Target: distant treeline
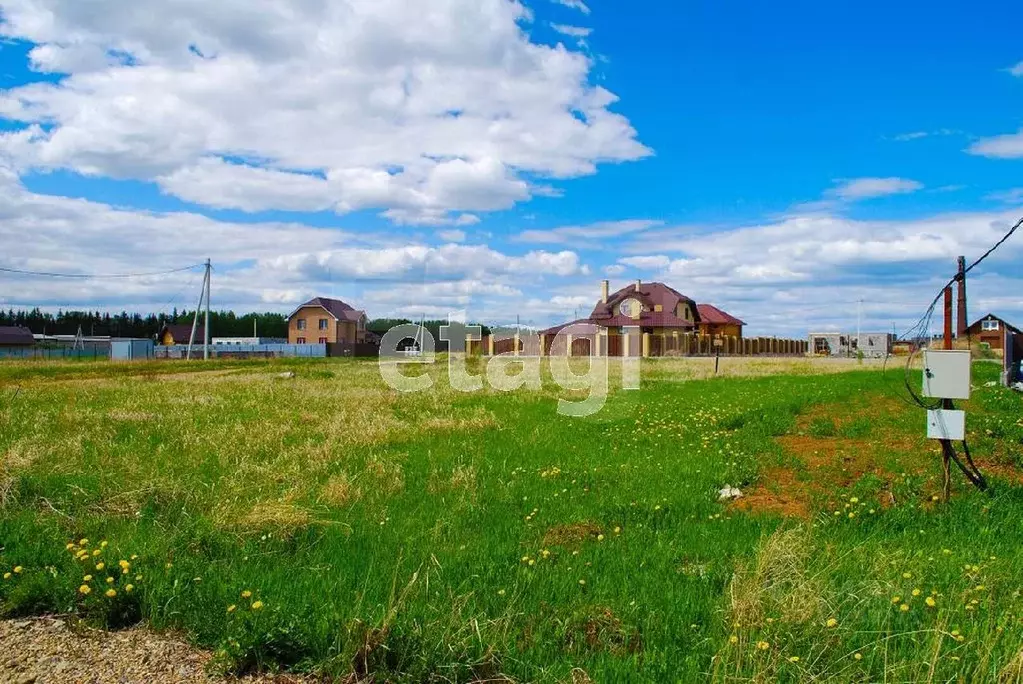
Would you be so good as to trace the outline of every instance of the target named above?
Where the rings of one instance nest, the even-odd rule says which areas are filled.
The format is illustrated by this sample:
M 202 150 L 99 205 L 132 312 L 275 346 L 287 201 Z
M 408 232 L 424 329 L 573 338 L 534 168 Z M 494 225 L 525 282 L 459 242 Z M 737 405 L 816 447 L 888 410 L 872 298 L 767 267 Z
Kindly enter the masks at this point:
M 174 310 L 169 314 L 131 314 L 123 311 L 119 314 L 85 311 L 59 311 L 55 314 L 36 310 L 0 311 L 0 325 L 13 325 L 27 327 L 35 334 L 74 335 L 81 329 L 83 335 L 146 338 L 154 338 L 163 324 L 191 323 L 195 312 Z M 278 313 L 251 313 L 240 316 L 231 311 L 210 311 L 211 334 L 218 337 L 252 337 L 254 321 L 259 337 L 287 338 L 287 317 Z
M 183 324 L 192 322 L 194 311 L 179 311 L 175 308 L 170 314 L 131 314 L 123 311 L 119 314 L 85 311 L 59 311 L 55 314 L 36 310 L 0 311 L 0 325 L 7 326 L 12 325 L 26 327 L 36 334 L 73 335 L 81 329 L 83 335 L 147 338 L 154 338 L 163 324 Z M 288 319 L 281 313 L 250 313 L 239 316 L 232 311 L 211 311 L 211 335 L 218 337 L 247 337 L 253 335 L 253 322 L 259 337 L 287 338 Z M 367 329 L 381 335 L 395 325 L 417 323 L 406 319 L 374 319 L 367 324 Z M 440 345 L 439 328 L 449 323 L 443 320 L 427 320 L 423 325 Z M 484 325 L 483 334 L 489 334 L 490 330 Z
M 408 324 L 419 325 L 420 321 L 414 321 L 407 319 L 397 319 L 384 318 L 371 320 L 367 324 L 367 330 L 382 336 L 393 327 L 402 324 Z M 432 335 L 437 344 L 437 349 L 440 350 L 446 349 L 446 344 L 442 343 L 440 335 L 440 327 L 450 325 L 447 320 L 427 320 L 422 322 L 423 327 Z M 482 326 L 482 335 L 489 335 L 491 331 L 487 326 Z M 476 323 L 470 323 L 467 325 L 481 325 Z M 464 332 L 461 337 L 464 339 Z M 453 334 L 457 337 L 457 332 Z

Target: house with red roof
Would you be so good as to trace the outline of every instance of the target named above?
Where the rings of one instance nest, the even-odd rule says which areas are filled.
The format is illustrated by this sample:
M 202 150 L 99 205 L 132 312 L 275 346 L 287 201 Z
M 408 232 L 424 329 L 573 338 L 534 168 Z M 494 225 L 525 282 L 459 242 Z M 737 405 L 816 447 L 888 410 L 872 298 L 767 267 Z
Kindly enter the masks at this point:
M 654 335 L 667 335 L 693 333 L 711 336 L 728 336 L 741 338 L 744 322 L 717 307 L 707 304 L 698 304 L 692 299 L 664 283 L 637 281 L 611 294 L 608 281 L 604 279 L 600 298 L 589 317 L 571 323 L 588 323 L 607 329 L 609 335 L 624 334 L 627 328 L 638 328 L 640 333 L 650 333 Z M 546 335 L 554 335 L 571 322 L 542 331 Z
M 288 317 L 288 340 L 290 344 L 341 343 L 360 343 L 366 340 L 366 315 L 364 311 L 358 310 L 341 300 L 322 297 L 316 297 L 301 305 Z

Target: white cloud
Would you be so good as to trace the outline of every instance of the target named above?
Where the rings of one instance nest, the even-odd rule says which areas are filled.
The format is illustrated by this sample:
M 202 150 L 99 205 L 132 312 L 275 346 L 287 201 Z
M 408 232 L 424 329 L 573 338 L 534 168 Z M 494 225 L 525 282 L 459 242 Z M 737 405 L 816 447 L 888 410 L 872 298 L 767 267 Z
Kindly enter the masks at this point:
M 557 4 L 580 11 L 586 15 L 590 15 L 590 9 L 583 0 L 552 0 Z
M 669 266 L 671 262 L 670 258 L 664 255 L 655 255 L 651 256 L 636 256 L 619 259 L 619 263 L 623 265 L 642 270 L 650 270 L 663 269 Z
M 605 266 L 603 270 L 606 275 L 613 276 L 619 275 L 626 271 L 625 267 L 619 264 L 612 264 Z
M 1023 202 L 1023 186 L 1006 190 L 989 193 L 985 198 L 1010 204 L 1017 204 Z
M 631 234 L 645 231 L 651 228 L 663 225 L 663 221 L 643 219 L 631 219 L 633 220 L 609 221 L 577 226 L 564 226 L 551 229 L 534 229 L 521 232 L 514 240 L 521 242 L 543 244 L 566 244 L 578 246 L 579 248 L 592 247 L 594 240 L 622 237 Z
M 161 213 L 120 209 L 95 202 L 29 193 L 11 172 L 0 166 L 0 244 L 18 244 L 20 249 L 0 254 L 0 265 L 21 270 L 72 273 L 152 273 L 199 263 L 209 256 L 214 264 L 213 305 L 240 310 L 286 309 L 311 296 L 336 294 L 370 310 L 371 315 L 384 316 L 413 301 L 419 306 L 472 305 L 476 311 L 516 309 L 507 299 L 523 296 L 519 283 L 554 289 L 561 280 L 584 276 L 588 270 L 573 251 L 536 251 L 511 255 L 485 245 L 449 244 L 437 247 L 393 242 L 393 237 L 285 223 L 231 223 L 185 212 Z M 0 307 L 119 308 L 147 311 L 195 306 L 202 269 L 189 272 L 117 280 L 87 279 L 73 281 L 0 273 Z M 417 293 L 403 301 L 399 293 Z
M 1021 61 L 1008 69 L 1009 73 L 1015 76 L 1019 77 L 1023 77 L 1023 61 Z
M 96 0 L 85 7 L 77 0 L 5 0 L 0 34 L 37 43 L 30 56 L 36 70 L 69 73 L 59 84 L 39 82 L 0 92 L 0 114 L 29 127 L 0 135 L 0 151 L 22 170 L 63 168 L 90 175 L 153 180 L 165 191 L 208 206 L 256 211 L 267 209 L 351 211 L 376 208 L 404 223 L 446 224 L 450 213 L 503 210 L 532 196 L 525 178 L 568 178 L 595 173 L 597 163 L 634 160 L 649 155 L 626 118 L 609 110 L 617 97 L 590 82 L 591 59 L 579 51 L 533 43 L 519 25 L 530 15 L 518 0 L 351 0 L 281 3 L 270 0 L 242 0 L 161 2 L 157 0 Z M 564 0 L 579 9 L 586 8 L 579 0 Z
M 868 177 L 843 180 L 825 194 L 844 200 L 853 201 L 914 192 L 923 188 L 922 184 L 913 180 L 894 177 Z
M 584 38 L 590 35 L 592 32 L 592 28 L 581 27 L 563 24 L 556 24 L 552 23 L 551 26 L 554 30 L 563 35 L 576 38 Z
M 894 136 L 894 140 L 902 142 L 914 140 L 926 137 L 930 134 L 924 131 L 915 131 Z
M 437 235 L 440 239 L 450 242 L 460 243 L 465 241 L 466 237 L 465 231 L 457 229 L 446 229 L 438 232 Z
M 974 155 L 996 158 L 1023 158 L 1023 128 L 1019 132 L 1012 134 L 1005 134 L 979 139 L 967 148 L 967 152 Z

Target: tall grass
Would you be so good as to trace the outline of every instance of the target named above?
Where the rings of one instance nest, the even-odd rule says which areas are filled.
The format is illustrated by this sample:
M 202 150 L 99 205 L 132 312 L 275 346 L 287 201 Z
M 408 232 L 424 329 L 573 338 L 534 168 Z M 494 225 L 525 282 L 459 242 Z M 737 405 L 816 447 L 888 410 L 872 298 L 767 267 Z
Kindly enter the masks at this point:
M 447 388 L 437 367 L 433 393 L 402 396 L 384 387 L 371 363 L 323 360 L 204 365 L 13 364 L 0 366 L 0 545 L 0 610 L 9 615 L 72 611 L 113 628 L 141 619 L 157 629 L 182 629 L 197 644 L 216 649 L 221 667 L 233 671 L 282 668 L 401 681 L 472 681 L 502 677 L 532 681 L 770 681 L 1018 681 L 1022 646 L 1023 491 L 1012 479 L 1023 433 L 1021 398 L 999 388 L 982 388 L 968 409 L 975 456 L 1000 468 L 991 496 L 960 487 L 949 506 L 930 501 L 938 468 L 933 448 L 922 441 L 923 415 L 892 400 L 902 378 L 867 370 L 820 376 L 813 365 L 733 367 L 750 377 L 706 378 L 705 364 L 671 360 L 647 365 L 641 392 L 614 391 L 603 412 L 583 420 L 556 415 L 558 391 L 462 394 Z M 724 484 L 748 489 L 775 467 L 797 468 L 813 496 L 810 520 L 744 512 L 716 500 Z M 859 445 L 880 468 L 846 482 L 801 459 L 781 436 L 801 434 L 822 444 Z

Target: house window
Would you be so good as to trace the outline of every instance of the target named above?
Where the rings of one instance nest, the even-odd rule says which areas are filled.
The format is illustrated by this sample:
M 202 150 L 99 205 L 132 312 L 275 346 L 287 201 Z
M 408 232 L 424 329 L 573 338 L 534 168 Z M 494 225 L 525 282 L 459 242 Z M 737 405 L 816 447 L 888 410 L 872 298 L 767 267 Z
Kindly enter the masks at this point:
M 306 319 L 298 319 L 297 324 L 297 329 L 300 330 L 305 330 L 307 326 L 307 322 Z
M 324 318 L 320 318 L 319 321 L 318 326 L 319 324 L 319 330 L 323 331 L 328 329 L 328 319 Z
M 654 311 L 657 312 L 662 312 L 662 305 L 658 304 L 655 304 L 654 307 Z
M 982 330 L 987 331 L 995 331 L 999 330 L 999 321 L 990 319 L 982 321 Z
M 319 343 L 322 344 L 324 344 L 328 342 L 327 338 L 325 337 L 320 337 L 319 339 Z
M 306 338 L 302 337 L 298 337 L 296 342 L 298 343 L 296 344 L 305 344 L 306 342 Z

